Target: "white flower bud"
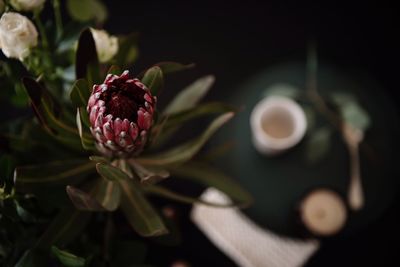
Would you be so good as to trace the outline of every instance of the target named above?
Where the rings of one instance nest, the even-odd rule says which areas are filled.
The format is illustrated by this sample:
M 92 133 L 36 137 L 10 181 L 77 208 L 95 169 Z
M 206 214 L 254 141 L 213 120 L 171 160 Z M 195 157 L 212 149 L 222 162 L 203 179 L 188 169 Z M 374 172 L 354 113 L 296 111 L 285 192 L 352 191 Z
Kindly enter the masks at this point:
M 118 51 L 118 41 L 117 37 L 109 35 L 106 31 L 102 30 L 98 30 L 91 28 L 91 31 L 94 39 L 97 52 L 99 60 L 102 63 L 108 62 L 110 60 L 115 56 Z
M 42 8 L 43 4 L 44 4 L 45 0 L 10 0 L 10 5 L 11 3 L 12 7 L 19 11 L 33 11 L 33 10 Z
M 30 54 L 30 48 L 31 48 L 37 45 L 38 35 L 37 31 L 35 27 L 31 21 L 26 17 L 20 14 L 12 12 L 7 12 L 2 15 L 0 19 L 0 47 L 6 57 L 12 58 L 16 58 L 22 61 L 26 57 Z

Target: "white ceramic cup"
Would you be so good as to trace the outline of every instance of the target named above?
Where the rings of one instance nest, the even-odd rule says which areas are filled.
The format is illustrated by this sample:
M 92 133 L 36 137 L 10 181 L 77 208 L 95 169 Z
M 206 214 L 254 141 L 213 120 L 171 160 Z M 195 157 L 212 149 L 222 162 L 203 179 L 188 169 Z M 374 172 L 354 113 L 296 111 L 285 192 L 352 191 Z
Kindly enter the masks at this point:
M 267 155 L 275 155 L 283 152 L 296 145 L 304 137 L 307 126 L 306 117 L 304 111 L 296 102 L 289 98 L 278 96 L 271 96 L 263 99 L 255 106 L 251 114 L 250 123 L 253 139 L 253 143 L 256 149 L 261 153 Z

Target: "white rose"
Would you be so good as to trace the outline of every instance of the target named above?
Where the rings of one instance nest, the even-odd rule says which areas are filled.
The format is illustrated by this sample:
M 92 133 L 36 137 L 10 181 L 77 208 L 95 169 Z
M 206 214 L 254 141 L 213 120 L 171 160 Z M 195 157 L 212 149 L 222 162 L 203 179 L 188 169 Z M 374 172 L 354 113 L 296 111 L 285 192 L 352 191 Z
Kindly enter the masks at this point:
M 118 41 L 117 37 L 113 36 L 110 36 L 106 31 L 102 30 L 98 30 L 91 28 L 91 31 L 94 39 L 99 61 L 103 63 L 107 62 L 113 58 L 116 54 L 118 51 Z
M 10 0 L 10 3 L 16 10 L 21 11 L 33 11 L 33 10 L 42 8 L 43 4 L 44 4 L 45 0 Z
M 38 35 L 36 28 L 30 20 L 24 16 L 20 14 L 12 12 L 7 12 L 2 15 L 0 19 L 0 47 L 3 51 L 4 55 L 10 58 L 16 58 L 22 61 L 26 57 L 30 54 L 30 48 L 31 48 L 37 45 Z

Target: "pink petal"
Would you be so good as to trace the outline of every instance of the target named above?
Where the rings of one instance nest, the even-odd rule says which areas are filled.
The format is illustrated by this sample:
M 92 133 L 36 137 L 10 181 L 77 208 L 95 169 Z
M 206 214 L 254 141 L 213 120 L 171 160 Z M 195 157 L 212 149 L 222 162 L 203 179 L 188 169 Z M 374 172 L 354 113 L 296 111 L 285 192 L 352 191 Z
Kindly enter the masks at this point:
M 122 128 L 122 120 L 120 118 L 116 118 L 114 121 L 114 132 L 115 136 L 119 136 L 120 132 L 123 131 Z
M 122 125 L 121 130 L 127 132 L 129 131 L 130 121 L 128 119 L 124 119 L 122 123 Z
M 146 130 L 148 130 L 149 129 L 151 125 L 151 121 L 152 117 L 149 112 L 145 111 L 141 108 L 142 109 L 139 109 L 137 113 L 138 115 L 138 124 L 139 128 Z
M 94 126 L 95 128 L 100 127 L 104 126 L 103 125 L 103 113 L 99 113 L 97 116 L 96 121 L 95 119 Z
M 129 134 L 133 141 L 136 140 L 137 136 L 138 136 L 139 130 L 136 124 L 132 122 L 130 124 L 129 130 Z
M 88 102 L 88 109 L 90 109 L 95 105 L 97 100 L 94 95 L 95 94 L 92 94 L 89 99 Z
M 153 103 L 153 99 L 147 92 L 144 96 L 144 98 L 147 102 L 152 103 Z
M 98 106 L 93 106 L 95 107 L 92 107 L 90 111 L 89 118 L 91 125 L 94 125 L 97 117 Z
M 124 79 L 125 80 L 129 78 L 129 72 L 130 71 L 127 70 L 123 71 L 124 72 L 120 75 L 120 79 Z
M 112 122 L 106 122 L 103 126 L 103 133 L 105 137 L 109 140 L 113 140 L 114 138 L 114 133 L 112 127 Z

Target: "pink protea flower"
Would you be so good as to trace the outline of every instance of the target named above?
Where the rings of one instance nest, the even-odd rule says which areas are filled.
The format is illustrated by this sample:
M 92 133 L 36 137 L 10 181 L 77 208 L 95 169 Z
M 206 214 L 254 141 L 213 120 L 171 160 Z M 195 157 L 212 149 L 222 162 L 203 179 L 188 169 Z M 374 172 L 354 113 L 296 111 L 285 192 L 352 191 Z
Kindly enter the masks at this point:
M 147 141 L 149 131 L 153 123 L 153 117 L 155 109 L 156 99 L 151 93 L 149 89 L 138 79 L 131 79 L 127 70 L 119 76 L 117 75 L 108 74 L 103 84 L 99 85 L 94 85 L 92 93 L 89 99 L 87 108 L 91 125 L 90 129 L 96 140 L 96 145 L 99 151 L 108 156 L 128 157 L 139 154 L 143 149 Z

